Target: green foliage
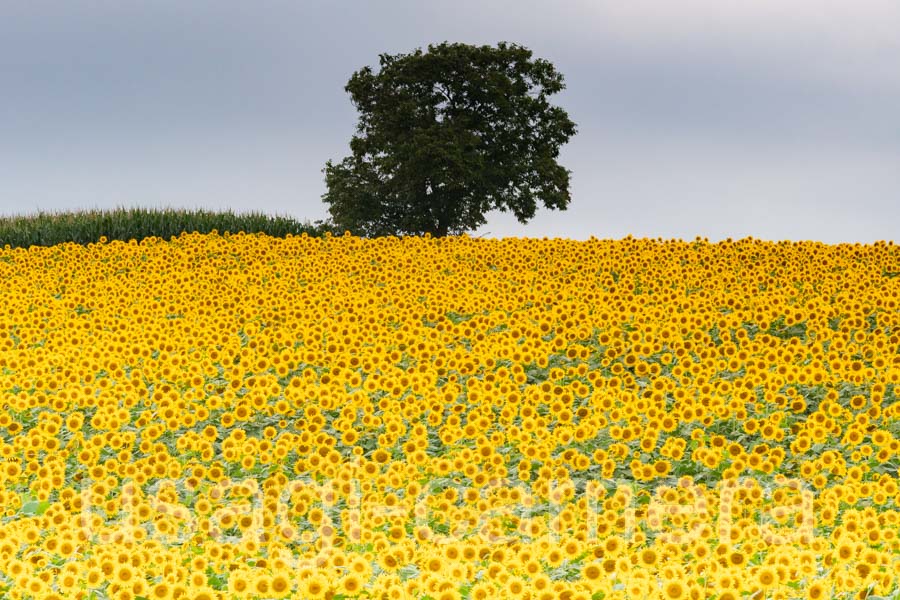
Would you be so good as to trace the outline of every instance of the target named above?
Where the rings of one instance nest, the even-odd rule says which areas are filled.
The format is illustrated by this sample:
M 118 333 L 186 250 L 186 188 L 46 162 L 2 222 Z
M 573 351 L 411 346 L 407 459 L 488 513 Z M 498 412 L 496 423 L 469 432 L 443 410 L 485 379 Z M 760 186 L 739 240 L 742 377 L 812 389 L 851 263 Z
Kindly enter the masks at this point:
M 570 201 L 569 184 L 570 172 L 555 162 L 560 148 L 577 130 L 565 111 L 550 104 L 546 98 L 564 89 L 563 78 L 547 60 L 533 59 L 529 49 L 500 42 L 497 47 L 442 43 L 404 55 L 380 55 L 380 71 L 376 74 L 367 66 L 353 74 L 345 88 L 360 114 L 356 135 L 350 141 L 352 155 L 335 164 L 329 160 L 324 168 L 327 190 L 323 197 L 336 227 L 366 236 L 430 233 L 435 236 L 461 233 L 486 224 L 485 213 L 494 209 L 511 212 L 523 223 L 534 217 L 538 200 L 549 209 L 566 209 Z
M 46 501 L 39 501 L 29 494 L 27 494 L 23 497 L 22 506 L 20 512 L 22 516 L 31 517 L 43 515 L 50 506 L 50 502 Z
M 221 212 L 198 210 L 191 211 L 170 209 L 153 210 L 140 208 L 128 209 L 121 208 L 107 211 L 96 210 L 69 212 L 40 212 L 35 215 L 16 216 L 0 218 L 0 247 L 7 245 L 11 247 L 48 246 L 68 242 L 84 244 L 94 243 L 104 237 L 108 240 L 137 241 L 150 237 L 168 239 L 186 232 L 208 233 L 214 231 L 221 233 L 227 232 L 264 233 L 276 237 L 283 237 L 289 234 L 319 236 L 330 230 L 321 221 L 314 224 L 301 222 L 289 217 L 279 216 L 270 216 L 260 213 L 236 214 L 229 211 Z

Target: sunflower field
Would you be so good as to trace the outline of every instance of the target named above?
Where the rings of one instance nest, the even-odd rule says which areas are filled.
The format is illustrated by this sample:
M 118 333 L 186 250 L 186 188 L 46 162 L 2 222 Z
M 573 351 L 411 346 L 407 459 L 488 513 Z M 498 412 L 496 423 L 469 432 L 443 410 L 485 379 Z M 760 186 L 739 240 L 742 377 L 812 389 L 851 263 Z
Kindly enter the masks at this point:
M 215 233 L 0 250 L 0 597 L 9 599 L 164 600 L 411 598 L 433 599 L 806 599 L 900 598 L 900 249 L 892 243 L 826 245 L 813 242 L 507 239 L 274 236 Z

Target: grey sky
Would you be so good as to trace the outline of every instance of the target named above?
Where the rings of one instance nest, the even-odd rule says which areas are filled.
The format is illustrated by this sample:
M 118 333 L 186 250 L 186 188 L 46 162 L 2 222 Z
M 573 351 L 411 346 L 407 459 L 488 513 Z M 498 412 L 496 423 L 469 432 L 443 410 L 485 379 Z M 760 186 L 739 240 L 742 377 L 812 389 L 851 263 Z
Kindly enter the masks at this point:
M 343 88 L 352 72 L 366 65 L 377 66 L 379 53 L 405 52 L 445 40 L 484 44 L 515 41 L 554 63 L 566 78 L 567 90 L 554 97 L 578 125 L 579 132 L 561 152 L 560 162 L 573 171 L 571 207 L 565 212 L 542 212 L 526 227 L 499 213 L 477 234 L 575 237 L 745 237 L 822 240 L 829 242 L 895 239 L 900 208 L 900 4 L 896 0 L 829 2 L 822 0 L 663 0 L 492 1 L 311 1 L 229 2 L 221 0 L 162 1 L 10 0 L 0 2 L 0 214 L 116 206 L 173 206 L 261 210 L 311 219 L 324 218 L 322 166 L 346 155 L 357 116 Z

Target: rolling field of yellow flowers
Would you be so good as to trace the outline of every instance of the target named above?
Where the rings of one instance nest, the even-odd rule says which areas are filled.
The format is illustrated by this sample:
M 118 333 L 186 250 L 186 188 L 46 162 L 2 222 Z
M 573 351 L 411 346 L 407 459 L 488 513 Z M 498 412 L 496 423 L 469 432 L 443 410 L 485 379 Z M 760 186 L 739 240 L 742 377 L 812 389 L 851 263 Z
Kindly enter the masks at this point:
M 12 599 L 429 598 L 435 600 L 508 598 L 592 600 L 619 598 L 809 599 L 898 597 L 900 585 L 900 248 L 890 243 L 850 244 L 620 240 L 325 238 L 185 234 L 179 238 L 0 250 L 0 597 Z

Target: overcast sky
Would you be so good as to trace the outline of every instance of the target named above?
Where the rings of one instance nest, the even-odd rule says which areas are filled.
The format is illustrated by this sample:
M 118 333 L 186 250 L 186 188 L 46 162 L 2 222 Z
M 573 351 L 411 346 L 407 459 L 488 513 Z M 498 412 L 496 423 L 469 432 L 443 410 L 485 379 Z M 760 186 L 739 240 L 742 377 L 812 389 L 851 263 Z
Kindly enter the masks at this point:
M 357 116 L 343 87 L 352 73 L 367 64 L 377 68 L 379 53 L 402 53 L 444 41 L 479 44 L 518 43 L 552 62 L 565 77 L 567 89 L 552 98 L 578 125 L 578 133 L 561 151 L 559 162 L 572 171 L 572 203 L 566 212 L 542 212 L 524 227 L 506 215 L 492 215 L 478 234 L 509 236 L 708 238 L 814 239 L 831 242 L 897 239 L 900 205 L 900 4 L 897 0 L 709 0 L 411 1 L 37 0 L 0 0 L 0 214 L 118 206 L 169 206 L 260 210 L 312 220 L 325 217 L 323 165 L 347 155 Z

